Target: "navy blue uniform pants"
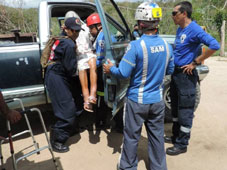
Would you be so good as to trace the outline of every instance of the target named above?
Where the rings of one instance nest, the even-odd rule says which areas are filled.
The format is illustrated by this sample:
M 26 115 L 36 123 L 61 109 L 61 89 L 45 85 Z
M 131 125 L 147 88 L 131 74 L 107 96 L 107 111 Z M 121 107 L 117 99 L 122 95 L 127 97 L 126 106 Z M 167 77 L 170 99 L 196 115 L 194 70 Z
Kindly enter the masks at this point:
M 45 83 L 51 100 L 54 113 L 54 114 L 57 119 L 56 123 L 52 127 L 55 138 L 56 141 L 64 143 L 70 137 L 70 133 L 72 132 L 73 125 L 77 116 L 82 112 L 81 104 L 80 104 L 83 100 L 81 97 L 80 83 L 78 78 L 74 77 L 70 78 L 65 76 L 64 72 L 63 72 L 57 68 L 53 68 L 49 67 L 52 69 L 47 69 L 47 71 L 45 75 Z M 74 99 L 75 97 L 76 101 Z
M 163 139 L 164 131 L 164 112 L 165 106 L 163 101 L 158 103 L 150 104 L 139 104 L 134 102 L 127 98 L 124 110 L 124 132 L 123 145 L 120 157 L 120 161 L 118 164 L 118 169 L 123 170 L 137 170 L 138 159 L 137 158 L 137 149 L 139 140 L 141 136 L 141 132 L 143 123 L 144 123 L 146 128 L 148 139 L 148 150 L 149 166 L 149 170 L 167 170 L 166 163 L 166 158 L 164 144 L 164 137 Z
M 179 68 L 179 69 L 175 68 L 175 70 L 172 76 L 170 87 L 171 106 L 172 110 L 173 121 L 172 134 L 173 132 L 174 146 L 175 146 L 179 148 L 183 148 L 187 147 L 189 139 L 190 139 L 190 133 L 192 126 L 194 114 L 195 99 L 196 93 L 196 86 L 198 79 L 198 74 L 195 68 L 193 71 L 193 75 L 189 75 L 185 73 L 183 73 L 183 70 Z

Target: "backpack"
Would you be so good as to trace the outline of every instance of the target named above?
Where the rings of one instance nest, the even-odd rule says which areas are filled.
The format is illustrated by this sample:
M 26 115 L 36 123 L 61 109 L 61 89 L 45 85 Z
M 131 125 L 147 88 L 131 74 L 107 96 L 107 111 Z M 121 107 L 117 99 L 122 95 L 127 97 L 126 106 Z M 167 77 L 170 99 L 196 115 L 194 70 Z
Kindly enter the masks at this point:
M 47 42 L 44 49 L 43 48 L 42 54 L 40 60 L 40 61 L 42 68 L 42 73 L 44 78 L 44 76 L 45 68 L 49 65 L 50 65 L 56 62 L 54 61 L 49 61 L 50 56 L 51 52 L 53 46 L 57 39 L 58 40 L 67 38 L 67 36 L 51 36 Z

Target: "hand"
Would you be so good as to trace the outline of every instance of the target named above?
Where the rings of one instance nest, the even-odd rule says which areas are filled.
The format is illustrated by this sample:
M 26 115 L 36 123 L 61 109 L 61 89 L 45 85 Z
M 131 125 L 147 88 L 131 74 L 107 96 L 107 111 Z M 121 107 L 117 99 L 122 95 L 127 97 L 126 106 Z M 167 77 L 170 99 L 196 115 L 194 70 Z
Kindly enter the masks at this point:
M 183 73 L 188 73 L 186 74 L 192 75 L 192 73 L 193 75 L 192 70 L 197 66 L 193 64 L 193 62 L 189 64 L 181 67 L 183 69 Z
M 9 110 L 9 111 L 6 116 L 6 117 L 11 123 L 15 123 L 19 121 L 20 120 L 22 116 L 21 115 L 18 111 L 14 110 Z
M 115 65 L 108 59 L 107 60 L 108 64 L 103 64 L 103 71 L 105 74 L 109 74 L 110 72 L 110 68 Z
M 65 28 L 65 24 L 62 24 L 61 27 L 62 30 L 66 29 Z

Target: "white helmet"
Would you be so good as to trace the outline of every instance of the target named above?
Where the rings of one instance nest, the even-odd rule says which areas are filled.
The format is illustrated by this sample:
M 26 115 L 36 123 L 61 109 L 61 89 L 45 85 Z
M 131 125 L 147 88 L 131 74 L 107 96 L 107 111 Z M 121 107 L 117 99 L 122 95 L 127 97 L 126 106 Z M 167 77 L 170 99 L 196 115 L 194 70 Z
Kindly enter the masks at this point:
M 157 29 L 160 21 L 162 17 L 162 9 L 155 3 L 149 2 L 145 2 L 143 3 L 137 7 L 135 15 L 135 20 L 137 20 L 139 27 L 143 32 L 147 30 Z
M 145 2 L 143 3 L 137 7 L 135 15 L 135 20 L 148 21 L 152 21 L 161 20 L 162 16 L 162 9 L 155 3 L 149 2 Z
M 72 11 L 68 11 L 65 15 L 65 20 L 67 20 L 67 18 L 73 17 L 81 19 L 80 18 L 79 16 L 76 12 Z

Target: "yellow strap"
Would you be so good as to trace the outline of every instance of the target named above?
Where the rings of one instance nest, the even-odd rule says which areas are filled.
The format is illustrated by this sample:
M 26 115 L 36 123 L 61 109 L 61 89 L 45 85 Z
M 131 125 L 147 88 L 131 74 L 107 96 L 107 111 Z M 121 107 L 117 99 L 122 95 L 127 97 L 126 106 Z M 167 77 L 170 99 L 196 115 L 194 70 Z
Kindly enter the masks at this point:
M 97 95 L 100 96 L 104 96 L 104 92 L 98 91 L 97 90 Z

